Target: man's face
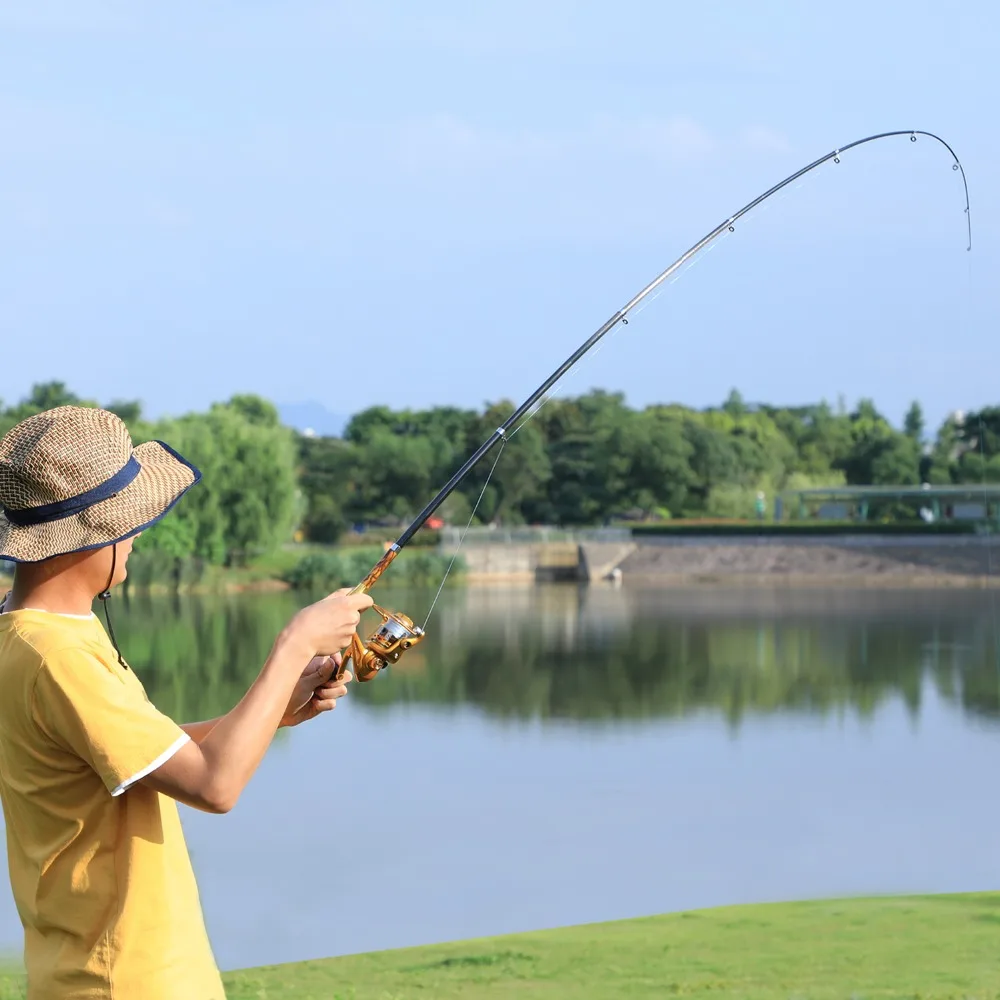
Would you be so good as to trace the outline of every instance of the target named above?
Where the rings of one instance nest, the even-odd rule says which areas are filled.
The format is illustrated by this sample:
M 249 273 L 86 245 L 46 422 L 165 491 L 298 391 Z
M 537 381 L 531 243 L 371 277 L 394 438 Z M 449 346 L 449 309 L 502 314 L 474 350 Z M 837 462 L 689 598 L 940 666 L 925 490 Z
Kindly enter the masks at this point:
M 97 592 L 101 592 L 107 587 L 113 587 L 121 584 L 127 578 L 127 563 L 135 540 L 142 532 L 117 544 L 94 551 L 88 561 L 92 570 L 93 582 Z M 109 585 L 108 581 L 112 568 L 114 562 L 114 575 Z
M 127 563 L 133 547 L 134 542 L 140 535 L 135 535 L 118 544 L 117 547 L 117 555 L 115 565 L 115 575 L 113 583 L 116 584 L 123 582 L 127 575 Z

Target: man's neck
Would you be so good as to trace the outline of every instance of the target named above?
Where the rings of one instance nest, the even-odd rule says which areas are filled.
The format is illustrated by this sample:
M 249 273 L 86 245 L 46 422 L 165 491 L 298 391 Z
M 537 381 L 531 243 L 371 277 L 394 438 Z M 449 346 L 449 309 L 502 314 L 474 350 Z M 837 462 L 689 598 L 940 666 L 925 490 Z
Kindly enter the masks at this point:
M 64 578 L 58 578 L 36 583 L 21 580 L 15 574 L 15 581 L 5 607 L 6 612 L 29 609 L 76 616 L 88 616 L 92 614 L 93 596 L 86 587 L 81 586 L 79 582 Z

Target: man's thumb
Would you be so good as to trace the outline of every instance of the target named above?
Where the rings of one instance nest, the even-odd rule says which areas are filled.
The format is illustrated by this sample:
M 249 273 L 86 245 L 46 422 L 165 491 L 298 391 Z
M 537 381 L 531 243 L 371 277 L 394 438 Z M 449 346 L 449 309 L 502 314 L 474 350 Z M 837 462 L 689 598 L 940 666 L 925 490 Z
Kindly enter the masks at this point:
M 333 656 L 325 656 L 317 671 L 317 679 L 319 684 L 323 684 L 330 679 L 337 669 L 341 658 L 338 653 Z

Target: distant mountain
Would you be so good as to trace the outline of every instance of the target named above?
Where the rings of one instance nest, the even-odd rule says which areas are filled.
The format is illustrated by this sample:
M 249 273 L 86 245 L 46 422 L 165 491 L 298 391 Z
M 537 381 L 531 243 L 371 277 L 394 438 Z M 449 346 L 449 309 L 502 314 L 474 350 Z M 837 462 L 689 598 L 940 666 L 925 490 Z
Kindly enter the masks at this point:
M 350 415 L 332 413 L 321 404 L 313 400 L 299 403 L 279 404 L 278 409 L 281 420 L 286 425 L 294 428 L 303 433 L 311 432 L 319 436 L 341 436 L 350 418 Z

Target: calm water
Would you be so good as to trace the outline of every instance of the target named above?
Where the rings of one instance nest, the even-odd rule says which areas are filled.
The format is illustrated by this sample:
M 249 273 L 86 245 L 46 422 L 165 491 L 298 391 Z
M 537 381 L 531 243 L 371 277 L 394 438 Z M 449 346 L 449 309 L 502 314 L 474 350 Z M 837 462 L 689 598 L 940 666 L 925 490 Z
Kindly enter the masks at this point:
M 227 968 L 731 903 L 842 894 L 993 889 L 1000 886 L 1000 805 L 993 786 L 1000 753 L 1000 664 L 990 595 L 978 593 L 650 592 L 557 586 L 551 588 L 451 591 L 439 603 L 424 644 L 370 685 L 357 685 L 333 714 L 280 736 L 234 812 L 220 818 L 181 808 L 218 960 Z M 300 603 L 289 594 L 213 600 L 116 601 L 115 631 L 157 704 L 181 722 L 212 716 L 231 708 L 255 675 L 279 627 Z M 0 896 L 0 950 L 20 949 L 20 926 L 8 891 Z M 381 590 L 377 600 L 422 618 L 431 596 Z

